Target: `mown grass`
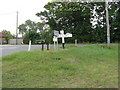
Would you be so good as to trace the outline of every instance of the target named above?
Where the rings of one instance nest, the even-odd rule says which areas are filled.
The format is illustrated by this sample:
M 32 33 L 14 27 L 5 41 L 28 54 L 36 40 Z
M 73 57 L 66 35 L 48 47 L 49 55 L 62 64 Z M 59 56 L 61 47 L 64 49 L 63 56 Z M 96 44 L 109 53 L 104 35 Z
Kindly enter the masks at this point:
M 58 52 L 53 52 L 53 50 L 49 51 L 39 51 L 41 50 L 26 52 L 27 51 L 20 52 L 10 55 L 3 57 L 3 88 L 117 88 L 118 86 L 118 47 L 116 46 L 111 46 L 111 48 L 109 49 L 105 47 L 107 46 L 101 45 L 89 45 L 91 46 L 72 47 L 68 47 L 64 50 L 60 49 L 59 50 Z

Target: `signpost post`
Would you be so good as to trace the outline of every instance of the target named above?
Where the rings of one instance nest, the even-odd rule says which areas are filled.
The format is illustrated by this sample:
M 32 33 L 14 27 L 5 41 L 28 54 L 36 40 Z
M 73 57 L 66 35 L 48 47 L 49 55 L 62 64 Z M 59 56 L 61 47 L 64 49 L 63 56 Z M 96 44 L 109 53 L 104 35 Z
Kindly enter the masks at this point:
M 62 44 L 63 50 L 65 47 L 65 39 L 63 38 L 72 37 L 72 34 L 68 33 L 64 34 L 64 30 L 61 30 L 60 33 L 62 34 L 59 34 L 58 38 L 62 38 Z

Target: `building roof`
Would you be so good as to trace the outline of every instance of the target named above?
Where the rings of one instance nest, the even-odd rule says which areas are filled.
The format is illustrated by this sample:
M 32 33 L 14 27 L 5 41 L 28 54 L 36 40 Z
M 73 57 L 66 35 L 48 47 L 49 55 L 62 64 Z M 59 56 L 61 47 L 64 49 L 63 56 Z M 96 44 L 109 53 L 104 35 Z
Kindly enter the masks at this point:
M 1 32 L 0 33 L 0 38 L 7 38 L 8 37 L 5 33 Z

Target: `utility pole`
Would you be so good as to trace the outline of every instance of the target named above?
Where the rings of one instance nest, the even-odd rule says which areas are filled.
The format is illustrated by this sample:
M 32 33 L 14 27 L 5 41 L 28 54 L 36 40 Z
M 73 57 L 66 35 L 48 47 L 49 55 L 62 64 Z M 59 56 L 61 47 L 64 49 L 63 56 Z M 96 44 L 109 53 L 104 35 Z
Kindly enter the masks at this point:
M 108 0 L 105 0 L 105 4 L 106 14 L 106 18 L 107 30 L 107 44 L 109 48 L 110 46 L 110 30 L 109 21 L 108 8 Z
M 16 46 L 18 43 L 18 11 L 15 13 L 17 14 L 16 19 Z

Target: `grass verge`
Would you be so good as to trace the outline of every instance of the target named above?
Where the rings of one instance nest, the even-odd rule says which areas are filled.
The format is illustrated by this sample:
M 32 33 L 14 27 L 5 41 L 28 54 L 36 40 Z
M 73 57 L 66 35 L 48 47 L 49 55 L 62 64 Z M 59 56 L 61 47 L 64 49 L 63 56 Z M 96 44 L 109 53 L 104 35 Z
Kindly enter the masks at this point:
M 3 65 L 3 72 L 2 70 L 3 76 L 3 80 L 2 78 L 3 84 L 3 88 L 117 88 L 118 86 L 118 47 L 116 46 L 111 46 L 111 48 L 109 49 L 105 47 L 107 46 L 101 45 L 91 45 L 91 46 L 71 47 L 70 46 L 63 50 L 59 47 L 59 52 L 53 52 L 53 50 L 49 51 L 39 51 L 41 50 L 27 52 L 25 51 L 20 52 L 10 55 L 3 57 L 2 61 Z

